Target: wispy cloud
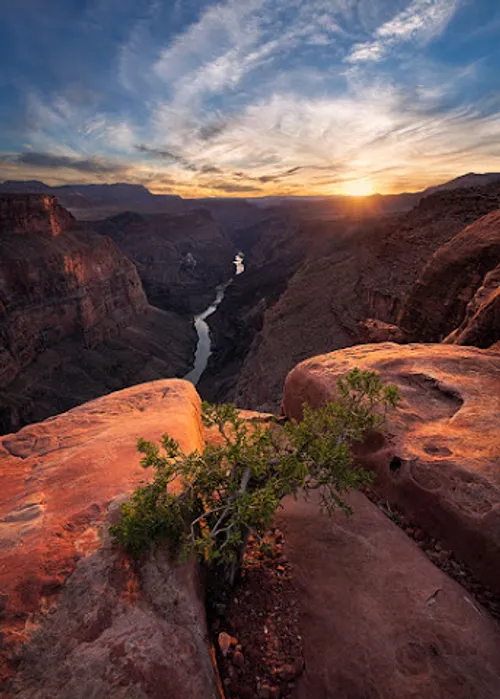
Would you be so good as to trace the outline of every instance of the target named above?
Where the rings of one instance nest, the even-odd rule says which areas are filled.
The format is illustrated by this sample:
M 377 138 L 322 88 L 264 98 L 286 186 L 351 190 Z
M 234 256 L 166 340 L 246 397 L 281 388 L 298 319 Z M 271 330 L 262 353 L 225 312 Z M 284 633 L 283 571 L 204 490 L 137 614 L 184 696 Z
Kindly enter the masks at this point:
M 378 189 L 386 192 L 413 182 L 413 188 L 471 169 L 500 169 L 500 109 L 493 82 L 479 90 L 484 65 L 476 57 L 463 64 L 431 56 L 427 44 L 439 35 L 446 41 L 448 26 L 466 0 L 200 0 L 193 3 L 165 3 L 158 0 L 93 0 L 87 4 L 85 32 L 105 32 L 106 22 L 127 15 L 129 24 L 112 28 L 118 37 L 108 90 L 87 91 L 69 80 L 58 89 L 24 88 L 26 107 L 18 149 L 7 150 L 1 169 L 63 179 L 69 175 L 109 181 L 118 177 L 147 184 L 159 192 L 173 186 L 180 194 L 227 194 L 334 192 L 352 178 L 371 178 Z
M 460 0 L 414 0 L 407 8 L 382 25 L 375 31 L 373 40 L 355 44 L 345 60 L 351 63 L 381 60 L 393 47 L 399 43 L 417 40 L 421 42 L 427 42 L 441 34 L 453 16 L 460 4 Z
M 16 155 L 10 158 L 10 162 L 22 165 L 45 169 L 68 169 L 87 174 L 110 175 L 122 176 L 126 174 L 127 168 L 120 164 L 110 162 L 98 157 L 85 159 L 60 155 L 49 153 L 43 153 L 30 150 Z

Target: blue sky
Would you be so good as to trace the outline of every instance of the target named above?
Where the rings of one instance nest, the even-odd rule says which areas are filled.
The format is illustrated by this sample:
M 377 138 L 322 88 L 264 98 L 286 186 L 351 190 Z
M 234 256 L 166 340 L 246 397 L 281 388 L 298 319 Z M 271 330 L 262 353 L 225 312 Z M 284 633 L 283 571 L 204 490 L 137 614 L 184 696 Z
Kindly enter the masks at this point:
M 142 183 L 157 192 L 173 192 L 188 196 L 361 193 L 415 190 L 470 171 L 500 171 L 500 2 L 494 0 L 157 0 L 6 0 L 0 27 L 0 179 L 41 179 L 49 183 L 128 181 Z

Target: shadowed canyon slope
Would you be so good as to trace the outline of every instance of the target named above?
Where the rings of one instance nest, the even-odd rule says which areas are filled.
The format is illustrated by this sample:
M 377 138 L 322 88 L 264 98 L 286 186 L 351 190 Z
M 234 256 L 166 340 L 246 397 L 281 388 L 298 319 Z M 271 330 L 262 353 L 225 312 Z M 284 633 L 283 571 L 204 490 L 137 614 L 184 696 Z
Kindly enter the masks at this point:
M 178 312 L 195 314 L 203 310 L 212 299 L 215 287 L 230 278 L 234 272 L 233 262 L 234 254 L 232 245 L 209 211 L 202 209 L 180 215 L 142 215 L 135 213 L 125 213 L 104 221 L 90 224 L 97 231 L 112 238 L 125 255 L 136 265 L 149 301 L 157 306 Z
M 0 428 L 5 432 L 72 407 L 78 403 L 134 383 L 167 376 L 182 375 L 188 370 L 196 342 L 190 319 L 156 309 L 149 305 L 136 269 L 109 238 L 81 228 L 72 216 L 60 206 L 54 198 L 43 195 L 2 195 L 0 199 L 0 339 Z
M 475 342 L 486 347 L 499 339 L 494 270 L 498 264 L 496 241 L 499 224 L 497 215 L 483 221 L 477 220 L 500 207 L 500 187 L 498 183 L 483 188 L 440 192 L 425 199 L 411 212 L 367 221 L 343 220 L 303 223 L 306 239 L 301 263 L 276 303 L 265 311 L 261 331 L 254 337 L 236 386 L 230 394 L 242 406 L 276 409 L 279 404 L 282 385 L 287 372 L 298 362 L 310 356 L 371 340 L 365 321 L 375 318 L 378 325 L 376 339 L 404 339 L 404 333 L 397 327 L 386 327 L 383 333 L 381 324 L 397 325 L 419 288 L 421 274 L 433 274 L 431 259 L 435 253 L 453 276 L 451 259 L 445 262 L 452 253 L 462 260 L 456 269 L 467 269 L 469 262 L 467 246 L 453 241 L 464 228 L 476 220 L 478 228 L 461 235 L 480 241 L 486 233 L 493 243 L 477 243 L 477 257 L 483 255 L 483 260 L 468 282 L 470 289 L 465 290 L 466 279 L 459 272 L 441 293 L 459 293 L 458 310 L 445 327 L 444 334 L 449 334 L 463 322 L 469 301 L 484 306 L 482 337 Z M 429 287 L 429 296 L 422 303 L 434 304 L 425 322 L 442 323 L 448 312 L 444 303 L 440 304 L 438 285 L 447 283 L 445 273 L 435 283 L 436 293 Z M 426 340 L 425 325 L 416 323 L 412 340 Z M 471 306 L 468 312 L 476 319 L 477 311 Z M 479 291 L 485 285 L 492 293 Z M 428 263 L 430 271 L 423 273 Z
M 423 342 L 441 341 L 463 323 L 465 324 L 449 339 L 464 344 L 472 344 L 487 348 L 499 338 L 494 333 L 499 327 L 498 286 L 500 259 L 500 211 L 495 211 L 472 224 L 436 251 L 427 264 L 417 282 L 412 289 L 399 319 L 399 323 L 409 336 Z M 495 312 L 492 306 L 496 307 L 496 323 L 493 318 L 481 334 L 478 328 L 486 325 L 484 317 Z

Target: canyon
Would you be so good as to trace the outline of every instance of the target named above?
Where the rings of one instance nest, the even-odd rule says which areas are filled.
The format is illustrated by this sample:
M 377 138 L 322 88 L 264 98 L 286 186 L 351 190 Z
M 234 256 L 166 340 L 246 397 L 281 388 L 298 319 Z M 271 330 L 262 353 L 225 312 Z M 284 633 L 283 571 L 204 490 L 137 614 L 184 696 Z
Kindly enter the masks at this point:
M 355 200 L 185 200 L 154 195 L 136 186 L 109 185 L 51 188 L 41 183 L 5 183 L 0 186 L 0 547 L 2 557 L 0 690 L 13 699 L 148 698 L 268 697 L 371 699 L 496 699 L 500 694 L 500 261 L 500 177 L 468 176 L 420 194 Z M 283 554 L 292 566 L 305 663 L 292 682 L 277 679 L 272 691 L 258 681 L 244 693 L 237 681 L 253 650 L 243 647 L 222 688 L 215 659 L 220 651 L 205 614 L 203 570 L 192 561 L 176 563 L 163 545 L 133 564 L 113 542 L 109 530 L 136 486 L 152 476 L 140 467 L 137 438 L 157 441 L 167 432 L 189 453 L 218 443 L 201 418 L 201 399 L 235 402 L 248 426 L 273 419 L 300 420 L 304 404 L 319 408 L 338 396 L 338 379 L 354 368 L 375 372 L 400 390 L 401 404 L 388 415 L 382 432 L 373 432 L 354 450 L 355 461 L 375 476 L 371 488 L 348 495 L 354 514 L 322 514 L 318 500 L 285 500 L 275 522 L 283 536 Z M 234 258 L 241 250 L 245 269 L 235 269 Z
M 193 321 L 213 302 L 217 288 L 234 278 L 234 255 L 241 249 L 245 255 L 245 273 L 234 279 L 217 308 L 206 320 L 210 329 L 210 354 L 207 369 L 195 378 L 202 396 L 211 401 L 235 401 L 240 407 L 278 411 L 284 377 L 297 363 L 313 355 L 370 341 L 441 341 L 489 347 L 498 341 L 498 221 L 494 213 L 500 206 L 500 181 L 491 175 L 481 187 L 464 188 L 471 180 L 469 176 L 420 198 L 412 210 L 381 215 L 376 203 L 339 207 L 339 202 L 281 201 L 257 205 L 244 201 L 177 201 L 175 212 L 120 212 L 106 219 L 79 221 L 47 195 L 2 194 L 2 272 L 4 300 L 2 330 L 1 410 L 3 431 L 44 418 L 109 391 L 156 378 L 188 376 L 194 365 L 198 338 Z M 99 188 L 98 212 L 105 194 L 112 201 L 131 192 L 111 186 L 111 194 Z M 53 201 L 56 213 L 34 211 L 41 201 Z M 8 211 L 16 200 L 30 202 L 26 213 Z M 126 283 L 117 284 L 124 265 L 132 276 Z M 131 204 L 152 198 L 140 189 Z M 44 273 L 36 269 L 38 258 L 47 259 Z M 442 287 L 450 288 L 449 302 L 442 303 Z M 402 194 L 400 208 L 407 208 L 407 198 Z M 85 272 L 73 271 L 79 264 Z

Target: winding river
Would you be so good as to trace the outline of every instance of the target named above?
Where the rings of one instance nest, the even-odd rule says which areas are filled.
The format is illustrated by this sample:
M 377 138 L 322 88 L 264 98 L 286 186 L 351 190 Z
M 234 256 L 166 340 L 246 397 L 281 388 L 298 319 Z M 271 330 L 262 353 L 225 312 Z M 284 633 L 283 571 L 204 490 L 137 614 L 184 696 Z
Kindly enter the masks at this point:
M 226 290 L 234 280 L 232 277 L 229 281 L 216 287 L 216 293 L 215 298 L 208 308 L 194 318 L 195 326 L 198 336 L 198 341 L 196 350 L 194 367 L 184 378 L 192 383 L 196 386 L 207 366 L 211 351 L 210 329 L 206 321 L 206 319 L 215 312 L 222 301 Z M 244 255 L 240 252 L 235 256 L 234 263 L 236 269 L 235 276 L 241 275 L 244 271 Z

